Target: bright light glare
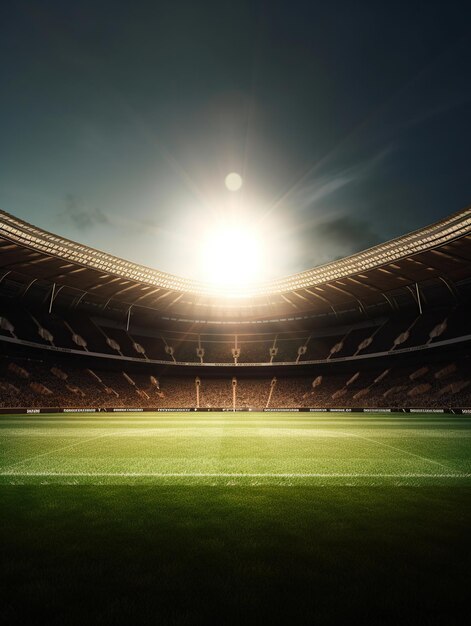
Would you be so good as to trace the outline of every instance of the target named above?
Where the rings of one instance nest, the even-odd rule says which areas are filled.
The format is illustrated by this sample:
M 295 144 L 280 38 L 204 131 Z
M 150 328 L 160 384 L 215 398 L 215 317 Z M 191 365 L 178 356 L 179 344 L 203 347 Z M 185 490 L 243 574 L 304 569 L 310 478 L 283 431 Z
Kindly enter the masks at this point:
M 208 232 L 202 242 L 201 255 L 201 273 L 203 280 L 219 286 L 240 287 L 258 282 L 264 278 L 265 262 L 264 258 L 263 241 L 260 235 L 253 229 L 237 225 L 223 224 Z

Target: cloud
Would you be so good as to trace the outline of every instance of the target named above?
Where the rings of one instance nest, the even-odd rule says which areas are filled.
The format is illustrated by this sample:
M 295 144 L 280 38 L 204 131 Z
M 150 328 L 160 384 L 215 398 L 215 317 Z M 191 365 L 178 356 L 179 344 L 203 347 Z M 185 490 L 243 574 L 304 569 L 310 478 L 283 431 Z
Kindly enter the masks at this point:
M 330 196 L 334 195 L 348 185 L 366 181 L 390 154 L 392 150 L 392 146 L 388 146 L 373 156 L 349 167 L 328 172 L 323 174 L 319 173 L 313 178 L 311 173 L 311 178 L 296 186 L 285 196 L 290 199 L 290 204 L 298 209 L 306 209 L 311 210 L 316 209 L 320 201 L 323 201 Z
M 381 243 L 386 238 L 381 225 L 383 220 L 378 220 L 378 200 L 376 196 L 378 181 L 384 173 L 377 171 L 391 153 L 393 146 L 388 146 L 369 157 L 352 164 L 327 171 L 318 171 L 295 188 L 288 194 L 290 211 L 282 237 L 287 243 L 292 242 L 290 256 L 293 266 L 287 271 L 300 271 L 347 256 Z
M 159 223 L 155 219 L 149 218 L 135 218 L 131 219 L 120 215 L 112 215 L 98 208 L 92 207 L 88 207 L 81 198 L 71 193 L 66 195 L 65 200 L 65 209 L 59 216 L 67 221 L 79 231 L 89 231 L 97 226 L 104 225 L 114 228 L 123 233 L 133 232 L 135 234 L 156 234 L 160 229 Z
M 373 230 L 371 226 L 366 220 L 355 218 L 351 216 L 344 216 L 319 224 L 316 229 L 316 236 L 327 245 L 336 248 L 342 248 L 345 252 L 342 256 L 356 252 L 373 246 L 379 244 L 382 240 L 380 236 Z
M 97 225 L 110 224 L 111 221 L 108 215 L 98 208 L 90 208 L 85 206 L 82 200 L 73 194 L 68 194 L 65 199 L 65 211 L 60 215 L 71 222 L 79 230 L 89 230 Z
M 303 248 L 306 252 L 305 262 L 314 266 L 341 258 L 369 248 L 382 242 L 383 238 L 376 232 L 367 220 L 346 215 L 318 223 L 305 230 L 303 237 Z

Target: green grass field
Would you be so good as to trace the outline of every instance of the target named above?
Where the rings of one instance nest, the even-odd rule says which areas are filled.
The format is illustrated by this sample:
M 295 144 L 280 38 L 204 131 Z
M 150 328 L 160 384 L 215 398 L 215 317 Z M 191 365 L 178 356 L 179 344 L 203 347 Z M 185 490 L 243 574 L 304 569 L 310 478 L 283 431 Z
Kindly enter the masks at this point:
M 1 580 L 5 623 L 116 624 L 226 624 L 253 623 L 330 624 L 350 622 L 400 624 L 456 624 L 467 623 L 471 544 L 471 419 L 463 416 L 259 413 L 139 414 L 97 416 L 5 416 L 0 419 L 0 530 Z

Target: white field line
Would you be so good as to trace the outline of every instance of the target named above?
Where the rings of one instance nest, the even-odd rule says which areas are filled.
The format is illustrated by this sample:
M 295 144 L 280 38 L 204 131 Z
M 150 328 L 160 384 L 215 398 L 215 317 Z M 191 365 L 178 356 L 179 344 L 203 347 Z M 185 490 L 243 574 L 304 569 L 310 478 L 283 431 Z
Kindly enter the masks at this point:
M 361 439 L 365 441 L 379 445 L 414 457 L 422 460 L 439 466 L 447 470 L 453 469 L 439 462 L 434 460 L 403 449 L 392 445 L 353 433 L 342 431 L 336 431 L 350 437 Z
M 39 473 L 19 473 L 18 475 L 23 476 L 27 475 L 34 476 L 98 476 L 172 476 L 176 477 L 180 476 L 185 477 L 197 476 L 208 477 L 265 477 L 358 477 L 362 476 L 367 477 L 408 477 L 421 477 L 422 475 L 416 475 L 408 474 L 402 475 L 396 474 L 392 475 L 382 474 L 309 474 L 200 474 L 189 473 L 191 474 L 179 473 L 170 474 L 162 473 L 142 474 L 122 473 L 110 474 L 100 473 L 96 474 L 80 473 L 76 474 L 48 473 L 43 474 Z M 10 469 L 48 455 L 88 443 L 102 438 L 123 436 L 122 430 L 117 432 L 108 432 L 70 444 L 53 449 L 18 461 L 7 466 L 0 476 L 11 476 L 16 474 L 7 473 Z M 438 465 L 446 470 L 452 469 L 437 461 L 376 440 L 349 432 L 337 430 L 336 432 L 346 437 L 356 438 L 403 453 L 433 464 Z M 461 473 L 459 474 L 443 474 L 442 477 L 465 477 L 468 475 Z M 142 434 L 151 432 L 157 430 L 154 428 L 140 430 Z M 435 476 L 430 474 L 425 474 L 424 476 Z M 438 473 L 435 477 L 439 477 Z
M 64 446 L 58 448 L 54 448 L 45 452 L 26 458 L 9 465 L 5 468 L 8 472 L 9 469 L 28 462 L 33 461 L 39 458 L 61 451 L 65 450 L 97 440 L 102 438 L 109 437 L 118 436 L 122 431 L 115 432 L 111 432 L 107 431 L 107 432 L 97 436 L 89 438 Z M 141 432 L 145 433 L 154 429 L 145 429 Z
M 204 478 L 471 478 L 471 473 L 217 473 L 195 472 L 78 472 L 10 472 L 0 472 L 0 477 L 93 477 L 135 477 Z

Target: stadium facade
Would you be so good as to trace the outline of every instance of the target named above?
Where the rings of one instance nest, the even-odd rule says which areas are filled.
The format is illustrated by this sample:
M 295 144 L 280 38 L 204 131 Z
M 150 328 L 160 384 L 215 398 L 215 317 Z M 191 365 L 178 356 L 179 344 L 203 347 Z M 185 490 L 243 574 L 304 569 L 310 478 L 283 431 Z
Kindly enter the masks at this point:
M 2 410 L 89 408 L 94 409 L 267 409 L 343 409 L 466 410 L 471 406 L 471 376 L 469 360 L 471 326 L 467 312 L 471 295 L 471 207 L 437 223 L 352 256 L 298 274 L 245 289 L 227 290 L 144 267 L 41 230 L 4 212 L 0 212 L 0 343 L 2 350 L 0 377 Z

